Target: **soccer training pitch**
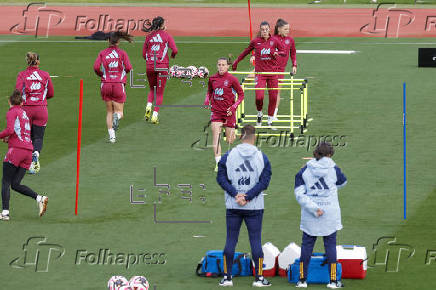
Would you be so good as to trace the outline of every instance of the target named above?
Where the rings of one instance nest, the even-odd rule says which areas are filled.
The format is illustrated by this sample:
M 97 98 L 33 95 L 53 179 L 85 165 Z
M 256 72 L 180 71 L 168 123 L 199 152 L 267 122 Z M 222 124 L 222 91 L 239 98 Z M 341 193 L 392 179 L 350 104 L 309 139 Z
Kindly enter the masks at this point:
M 196 277 L 194 269 L 207 250 L 223 249 L 226 237 L 224 193 L 217 183 L 212 149 L 206 145 L 211 139 L 209 121 L 210 111 L 197 107 L 163 107 L 160 112 L 160 124 L 156 126 L 143 120 L 147 89 L 126 86 L 127 100 L 116 144 L 108 143 L 105 122 L 105 107 L 100 96 L 100 80 L 93 72 L 92 65 L 99 51 L 107 46 L 106 42 L 75 40 L 71 37 L 51 36 L 46 39 L 31 37 L 3 35 L 0 39 L 2 61 L 0 93 L 5 97 L 11 93 L 18 72 L 25 69 L 24 57 L 27 51 L 37 51 L 41 59 L 40 67 L 54 76 L 55 97 L 48 102 L 49 117 L 41 160 L 41 172 L 37 175 L 26 175 L 23 182 L 39 193 L 46 193 L 50 199 L 46 215 L 38 219 L 35 203 L 11 190 L 11 221 L 0 223 L 0 289 L 105 289 L 107 281 L 112 275 L 144 275 L 157 290 L 178 289 L 217 289 L 218 279 Z M 433 123 L 436 100 L 434 93 L 435 70 L 417 67 L 418 47 L 436 47 L 436 42 L 431 38 L 296 38 L 296 50 L 354 50 L 355 54 L 298 54 L 298 77 L 307 78 L 310 86 L 310 122 L 303 146 L 274 146 L 266 140 L 259 140 L 260 149 L 268 156 L 272 166 L 272 179 L 265 198 L 262 243 L 270 241 L 281 250 L 292 241 L 301 244 L 300 209 L 293 192 L 294 176 L 312 154 L 315 139 L 321 136 L 342 136 L 343 146 L 336 146 L 335 160 L 347 176 L 349 185 L 339 191 L 343 228 L 338 234 L 338 244 L 366 246 L 370 268 L 364 280 L 344 280 L 346 287 L 352 289 L 434 289 L 436 234 L 433 222 L 436 194 L 433 174 L 436 170 L 434 161 L 436 134 Z M 248 45 L 248 38 L 226 37 L 175 37 L 180 54 L 170 64 L 205 66 L 215 73 L 217 57 L 231 55 L 237 56 Z M 166 105 L 202 105 L 207 88 L 197 79 L 190 86 L 178 79 L 169 79 L 163 99 Z M 84 80 L 83 126 L 78 216 L 74 216 L 79 80 Z M 47 262 L 40 265 L 27 267 L 23 245 L 29 238 L 39 239 L 55 248 Z M 403 163 L 402 106 L 403 82 L 407 83 L 407 178 L 408 184 L 407 219 L 403 220 Z M 124 42 L 119 46 L 129 54 L 135 74 L 146 71 L 142 53 L 143 37 L 136 37 L 134 43 Z M 381 237 L 395 237 L 395 243 L 385 245 L 396 258 L 388 264 L 374 263 L 374 245 Z M 247 230 L 243 225 L 236 251 L 250 252 Z M 234 289 L 251 289 L 252 277 L 234 278 Z M 284 277 L 271 278 L 273 290 L 294 287 Z M 97 258 L 104 250 L 120 257 L 117 263 L 107 264 Z M 248 92 L 246 109 L 254 113 L 253 94 Z M 0 108 L 0 116 L 5 116 L 8 107 L 4 97 Z M 249 62 L 246 58 L 239 66 L 238 70 L 250 70 Z M 192 200 L 187 199 L 186 185 L 192 185 Z M 283 105 L 278 113 L 286 111 L 287 97 L 282 95 Z M 314 251 L 325 252 L 319 238 Z M 164 194 L 164 187 L 155 184 L 169 184 L 171 194 Z M 326 285 L 308 285 L 312 289 L 324 289 Z M 7 144 L 1 143 L 0 152 L 7 152 Z M 136 76 L 135 84 L 141 84 L 140 77 Z M 151 259 L 138 259 L 147 254 Z

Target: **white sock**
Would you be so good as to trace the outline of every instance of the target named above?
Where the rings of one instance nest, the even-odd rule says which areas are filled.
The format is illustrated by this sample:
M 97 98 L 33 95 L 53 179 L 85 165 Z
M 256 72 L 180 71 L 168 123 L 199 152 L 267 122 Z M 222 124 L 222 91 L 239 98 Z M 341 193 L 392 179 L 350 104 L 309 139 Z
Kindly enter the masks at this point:
M 118 117 L 118 119 L 121 119 L 122 117 L 123 116 L 119 113 L 116 113 Z
M 109 129 L 108 128 L 109 137 L 111 138 L 115 138 L 115 132 L 113 128 Z
M 2 213 L 2 215 L 8 215 L 9 214 L 9 210 L 3 210 Z
M 34 155 L 37 157 L 39 157 L 39 152 L 38 151 L 34 151 L 33 154 Z
M 42 197 L 44 196 L 38 195 L 37 196 L 36 201 L 38 202 L 42 202 Z
M 153 105 L 152 104 L 151 102 L 147 102 L 147 106 L 146 104 L 147 108 L 149 108 Z
M 215 156 L 216 163 L 220 163 L 219 162 L 221 158 L 221 156 Z
M 272 123 L 272 121 L 274 117 L 272 116 L 268 116 L 268 124 L 271 125 Z
M 278 110 L 278 108 L 275 108 L 274 113 L 274 117 L 276 117 Z
M 157 111 L 153 111 L 153 117 L 157 117 L 158 116 L 158 112 Z
M 258 111 L 257 116 L 259 117 L 263 116 L 263 115 L 262 111 Z

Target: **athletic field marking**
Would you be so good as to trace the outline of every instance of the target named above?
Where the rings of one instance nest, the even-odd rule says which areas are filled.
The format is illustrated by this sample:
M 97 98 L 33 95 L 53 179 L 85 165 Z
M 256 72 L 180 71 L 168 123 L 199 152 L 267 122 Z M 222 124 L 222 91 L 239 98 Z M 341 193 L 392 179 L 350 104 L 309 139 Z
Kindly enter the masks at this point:
M 303 54 L 354 54 L 358 52 L 359 51 L 349 50 L 296 50 L 296 53 Z
M 383 42 L 363 42 L 359 43 L 351 42 L 333 42 L 311 41 L 306 42 L 304 41 L 297 41 L 296 44 L 346 44 L 361 45 L 359 44 L 368 45 L 436 45 L 436 42 Z M 0 43 L 20 43 L 18 42 L 27 43 L 105 43 L 105 41 L 89 40 L 85 41 L 71 40 L 0 40 Z M 176 40 L 176 43 L 187 44 L 248 44 L 248 41 L 192 41 Z M 139 41 L 133 41 L 136 43 L 143 43 L 143 40 Z
M 204 238 L 208 236 L 200 235 L 194 235 L 193 238 Z

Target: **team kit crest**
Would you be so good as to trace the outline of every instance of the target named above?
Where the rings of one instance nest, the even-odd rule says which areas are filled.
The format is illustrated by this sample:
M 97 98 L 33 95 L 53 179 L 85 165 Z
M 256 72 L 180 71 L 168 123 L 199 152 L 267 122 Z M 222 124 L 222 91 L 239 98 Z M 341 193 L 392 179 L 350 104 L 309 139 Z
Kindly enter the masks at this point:
M 290 42 L 289 39 L 286 39 L 285 42 L 287 44 L 291 43 Z
M 273 46 L 274 42 L 272 41 L 270 41 L 270 46 Z
M 224 82 L 224 86 L 228 86 L 228 80 L 225 80 Z

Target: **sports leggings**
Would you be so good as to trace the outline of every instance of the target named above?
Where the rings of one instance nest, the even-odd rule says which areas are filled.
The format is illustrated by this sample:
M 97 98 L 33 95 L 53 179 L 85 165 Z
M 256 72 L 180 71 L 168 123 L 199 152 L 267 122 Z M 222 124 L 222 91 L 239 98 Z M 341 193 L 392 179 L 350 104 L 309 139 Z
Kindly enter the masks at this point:
M 8 162 L 3 162 L 3 167 L 2 190 L 2 206 L 3 210 L 9 210 L 10 190 L 10 186 L 14 190 L 24 195 L 31 197 L 36 200 L 38 194 L 25 185 L 21 185 L 21 182 L 27 170 L 21 167 L 17 167 L 12 164 Z
M 46 126 L 42 126 L 32 125 L 31 130 L 31 137 L 34 148 L 34 151 L 38 151 L 40 153 L 42 149 L 43 145 L 43 140 Z

